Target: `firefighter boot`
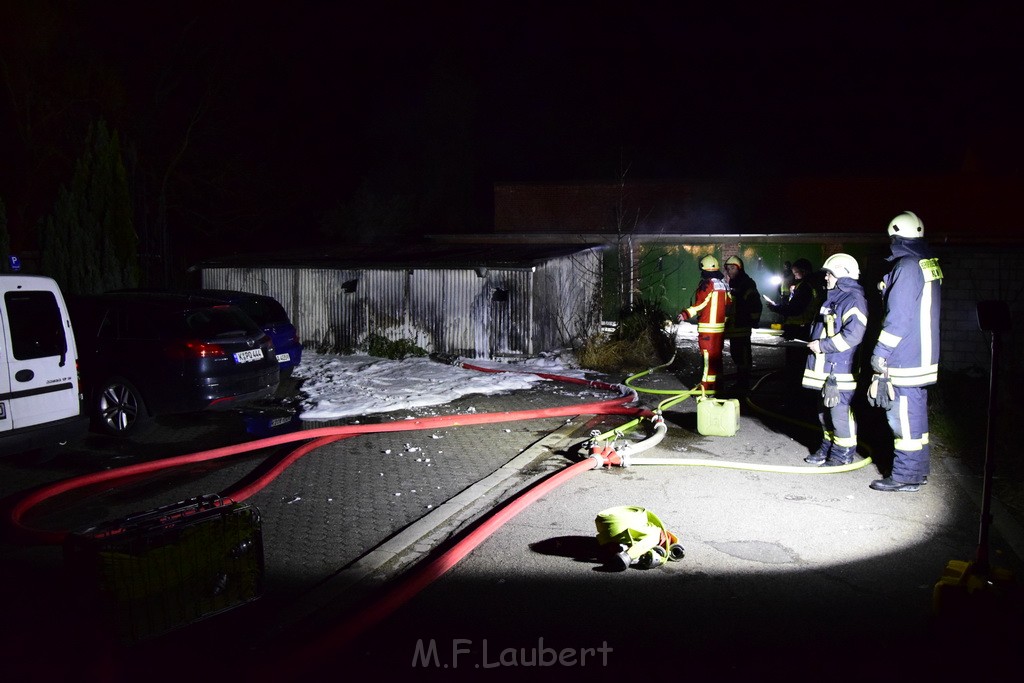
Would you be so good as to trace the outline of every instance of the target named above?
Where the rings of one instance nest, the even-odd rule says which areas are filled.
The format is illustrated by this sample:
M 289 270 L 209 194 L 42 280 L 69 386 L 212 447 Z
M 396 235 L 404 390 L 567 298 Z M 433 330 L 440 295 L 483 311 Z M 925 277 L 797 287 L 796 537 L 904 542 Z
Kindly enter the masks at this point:
M 856 450 L 856 447 L 850 447 L 834 446 L 832 450 L 825 461 L 824 466 L 829 467 L 847 465 L 852 464 Z
M 833 446 L 832 442 L 824 439 L 816 452 L 804 458 L 804 461 L 813 465 L 823 465 L 829 457 L 830 450 Z

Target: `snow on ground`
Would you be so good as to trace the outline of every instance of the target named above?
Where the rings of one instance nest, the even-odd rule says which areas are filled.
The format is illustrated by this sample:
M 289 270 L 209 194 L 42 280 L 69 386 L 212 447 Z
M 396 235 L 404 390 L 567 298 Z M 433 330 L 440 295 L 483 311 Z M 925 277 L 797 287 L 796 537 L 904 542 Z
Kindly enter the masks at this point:
M 424 358 L 409 358 L 399 361 L 380 358 L 364 354 L 348 355 L 320 354 L 305 348 L 300 365 L 294 371 L 295 377 L 303 379 L 300 419 L 306 421 L 326 421 L 403 410 L 413 410 L 443 405 L 463 396 L 475 394 L 494 395 L 529 388 L 546 380 L 533 373 L 585 378 L 591 371 L 580 369 L 574 356 L 569 351 L 554 351 L 534 358 L 504 362 L 468 359 L 462 359 L 465 363 L 487 368 L 509 370 L 502 373 L 483 372 Z M 684 323 L 669 328 L 679 344 L 692 347 L 696 339 L 696 324 Z
M 466 360 L 470 365 L 507 370 L 499 373 L 483 372 L 424 358 L 409 358 L 398 361 L 363 355 L 341 355 L 319 354 L 306 349 L 303 353 L 302 362 L 294 371 L 295 376 L 303 379 L 302 391 L 306 396 L 302 402 L 300 420 L 324 421 L 356 416 L 441 405 L 463 396 L 472 394 L 491 395 L 529 388 L 539 382 L 548 381 L 532 373 L 543 373 L 584 379 L 584 371 L 574 367 L 574 361 L 555 354 L 514 362 Z

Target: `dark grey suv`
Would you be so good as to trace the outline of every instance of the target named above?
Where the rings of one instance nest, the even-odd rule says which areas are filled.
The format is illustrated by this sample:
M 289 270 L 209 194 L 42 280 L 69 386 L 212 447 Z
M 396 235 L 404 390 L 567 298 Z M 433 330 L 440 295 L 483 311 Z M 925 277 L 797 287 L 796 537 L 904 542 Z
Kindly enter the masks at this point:
M 129 435 L 153 416 L 216 409 L 232 409 L 241 403 L 273 395 L 279 382 L 278 363 L 271 340 L 240 308 L 197 296 L 150 292 L 126 292 L 74 298 L 69 306 L 79 352 L 82 387 L 95 429 L 113 435 Z

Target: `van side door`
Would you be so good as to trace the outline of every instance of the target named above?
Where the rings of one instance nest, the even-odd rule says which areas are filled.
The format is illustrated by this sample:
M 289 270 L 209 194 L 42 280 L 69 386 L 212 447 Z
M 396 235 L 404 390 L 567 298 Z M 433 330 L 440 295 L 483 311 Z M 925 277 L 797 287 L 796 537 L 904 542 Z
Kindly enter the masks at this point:
M 8 357 L 6 341 L 6 335 L 0 333 L 0 434 L 13 430 L 13 422 L 11 412 L 11 400 L 10 396 L 11 382 L 11 376 Z
M 59 293 L 43 288 L 33 289 L 21 288 L 4 292 L 0 308 L 4 338 L 2 345 L 7 368 L 7 380 L 1 386 L 11 428 L 18 429 L 79 415 L 80 408 L 74 340 L 62 302 L 58 302 Z

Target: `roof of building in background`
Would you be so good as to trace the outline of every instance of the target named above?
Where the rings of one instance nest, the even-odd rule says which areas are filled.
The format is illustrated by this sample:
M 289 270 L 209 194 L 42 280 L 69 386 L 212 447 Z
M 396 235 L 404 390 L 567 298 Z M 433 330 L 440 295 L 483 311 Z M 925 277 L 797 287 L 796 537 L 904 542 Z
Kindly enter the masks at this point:
M 347 269 L 474 269 L 479 268 L 502 269 L 527 269 L 539 266 L 547 261 L 587 251 L 592 246 L 577 244 L 524 243 L 514 244 L 473 244 L 407 243 L 403 244 L 362 244 L 312 248 L 277 252 L 242 254 L 203 261 L 192 266 L 190 270 L 220 267 L 293 267 Z
M 623 183 L 499 184 L 494 187 L 495 234 L 633 234 L 651 236 L 753 236 L 883 235 L 887 220 L 906 209 L 921 215 L 931 239 L 939 241 L 1022 241 L 1015 201 L 1024 191 L 1024 176 L 991 176 L 965 173 L 950 175 L 889 178 L 878 177 L 771 179 L 745 182 L 633 181 Z
M 720 242 L 804 242 L 808 241 L 887 242 L 886 221 L 904 210 L 912 210 L 924 220 L 929 240 L 934 243 L 1019 244 L 1024 241 L 1014 200 L 1024 193 L 1024 177 L 964 173 L 944 176 L 771 179 L 753 183 L 705 181 L 632 181 L 624 183 L 507 183 L 494 186 L 494 232 L 428 236 L 425 241 L 365 243 L 235 255 L 203 261 L 192 266 L 191 271 L 214 267 L 292 267 L 357 269 L 528 268 L 597 246 L 617 244 L 627 234 L 639 242 L 715 243 Z

